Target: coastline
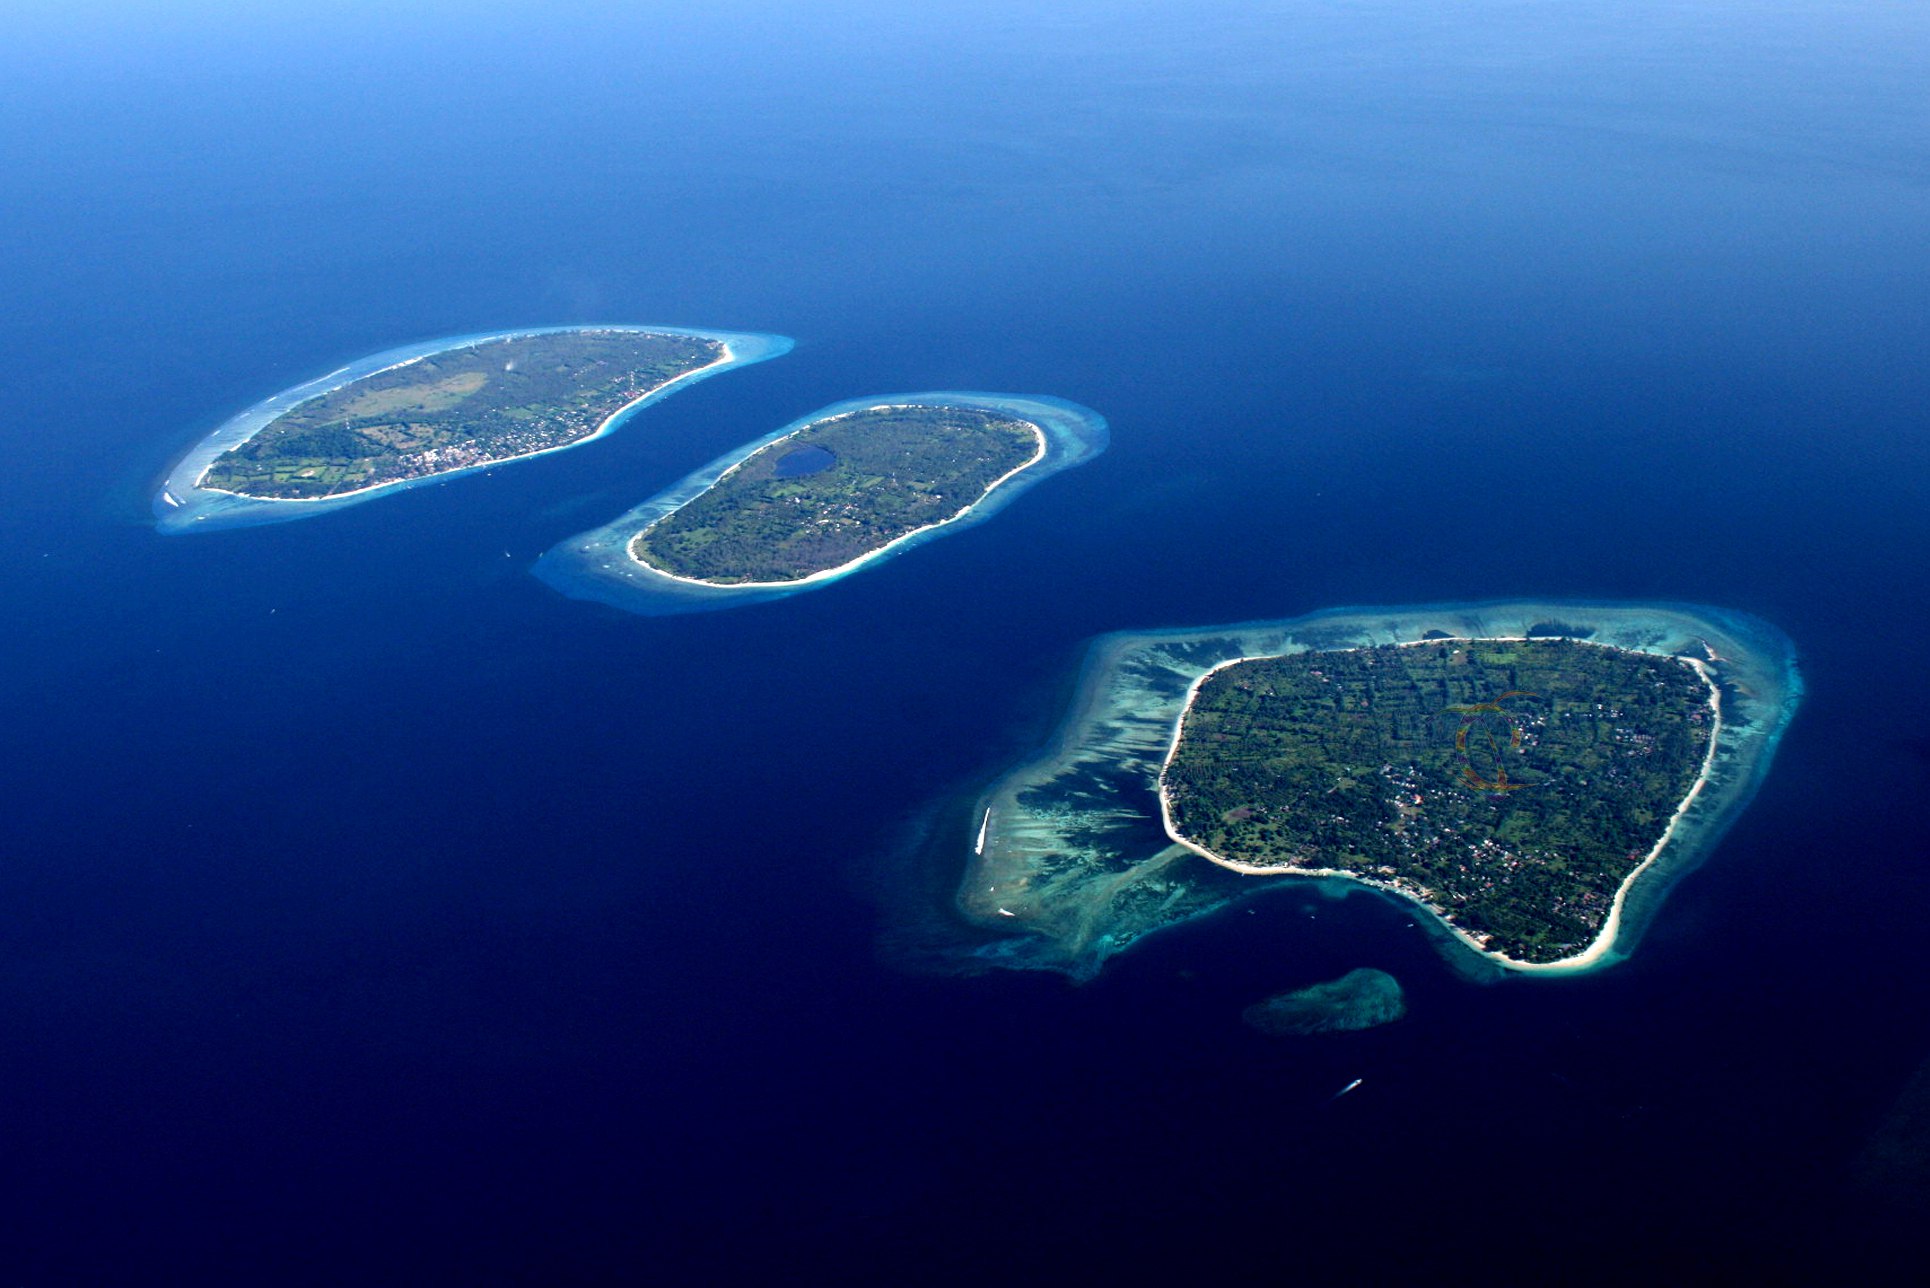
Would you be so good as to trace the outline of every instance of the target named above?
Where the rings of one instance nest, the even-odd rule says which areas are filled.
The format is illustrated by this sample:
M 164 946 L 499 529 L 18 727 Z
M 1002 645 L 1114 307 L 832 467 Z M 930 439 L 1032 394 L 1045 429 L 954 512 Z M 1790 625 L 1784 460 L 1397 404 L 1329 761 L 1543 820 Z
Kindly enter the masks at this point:
M 689 385 L 728 370 L 781 356 L 794 346 L 788 336 L 628 324 L 587 324 L 524 328 L 449 337 L 381 351 L 273 395 L 241 411 L 190 447 L 171 467 L 154 494 L 152 509 L 159 532 L 172 535 L 294 520 L 511 463 L 585 445 L 614 432 L 634 412 Z M 606 416 L 591 433 L 565 443 L 406 479 L 390 480 L 321 498 L 266 498 L 202 485 L 202 480 L 219 456 L 247 441 L 293 407 L 357 381 L 443 353 L 507 339 L 558 333 L 633 332 L 691 336 L 721 343 L 724 355 L 703 367 L 683 373 L 635 397 Z
M 1326 898 L 1366 891 L 1433 915 L 1413 919 L 1454 969 L 1475 980 L 1566 976 L 1608 967 L 1633 953 L 1677 881 L 1705 859 L 1761 783 L 1804 690 L 1793 646 L 1776 627 L 1744 614 L 1697 605 L 1596 603 L 1546 600 L 1327 610 L 1289 619 L 1100 636 L 1089 645 L 1068 709 L 1045 746 L 999 772 L 971 798 L 966 835 L 931 840 L 929 861 L 955 872 L 953 911 L 961 920 L 952 952 L 956 969 L 1044 969 L 1089 979 L 1115 954 L 1148 935 L 1195 921 L 1260 892 L 1301 885 Z M 1585 950 L 1553 963 L 1520 962 L 1487 950 L 1412 892 L 1369 877 L 1323 869 L 1238 871 L 1173 838 L 1160 784 L 1184 715 L 1203 674 L 1235 661 L 1304 651 L 1435 643 L 1442 639 L 1567 638 L 1680 658 L 1709 684 L 1715 720 L 1699 774 L 1649 853 L 1619 884 L 1607 918 Z
M 1105 450 L 1109 437 L 1106 419 L 1089 408 L 1051 396 L 944 390 L 878 395 L 841 401 L 821 408 L 716 459 L 605 524 L 557 543 L 537 561 L 532 574 L 568 597 L 653 616 L 733 608 L 817 590 L 930 542 L 986 521 L 1044 479 L 1090 460 Z M 634 539 L 656 522 L 697 497 L 762 450 L 814 425 L 859 410 L 892 405 L 947 405 L 977 408 L 1005 414 L 1028 424 L 1041 435 L 1041 449 L 1033 458 L 994 481 L 977 499 L 947 519 L 915 529 L 846 563 L 793 581 L 726 584 L 677 576 L 637 559 L 631 551 Z
M 1162 827 L 1173 842 L 1227 871 L 1258 877 L 1308 877 L 1349 881 L 1399 897 L 1427 912 L 1468 948 L 1509 971 L 1571 973 L 1585 970 L 1603 961 L 1613 949 L 1628 894 L 1662 854 L 1680 822 L 1710 779 L 1723 726 L 1719 687 L 1705 662 L 1689 656 L 1649 653 L 1653 656 L 1674 656 L 1695 670 L 1707 688 L 1713 724 L 1697 777 L 1671 815 L 1659 839 L 1617 887 L 1601 929 L 1581 952 L 1550 962 L 1530 962 L 1492 951 L 1455 923 L 1450 913 L 1419 889 L 1399 881 L 1382 880 L 1341 869 L 1307 867 L 1294 864 L 1272 867 L 1231 860 L 1185 837 L 1174 824 L 1166 774 L 1180 749 L 1186 717 L 1190 714 L 1201 686 L 1217 672 L 1243 662 L 1269 660 L 1280 653 L 1226 659 L 1205 670 L 1190 686 L 1175 723 L 1171 747 L 1161 765 L 1157 789 Z M 1449 637 L 1394 642 L 1395 647 L 1448 643 L 1523 642 L 1531 637 L 1525 636 Z M 1575 638 L 1566 636 L 1536 636 L 1540 639 Z
M 722 356 L 712 362 L 669 379 L 632 399 L 610 413 L 590 432 L 568 442 L 435 472 L 407 479 L 394 479 L 320 497 L 283 498 L 267 497 L 210 486 L 203 481 L 214 466 L 211 461 L 194 484 L 198 490 L 232 496 L 249 501 L 306 505 L 326 503 L 451 476 L 578 447 L 604 436 L 628 413 L 682 382 L 700 378 L 704 373 L 734 365 L 734 356 L 729 344 L 724 343 Z M 431 354 L 410 359 L 381 370 L 394 370 L 437 355 Z M 475 346 L 462 344 L 455 349 Z
M 988 498 L 1004 483 L 1044 460 L 1048 451 L 1049 441 L 1044 429 L 1030 421 L 1022 421 L 1035 435 L 1036 445 L 1033 455 L 1024 462 L 991 482 L 977 497 L 952 515 L 909 531 L 843 564 L 791 580 L 763 582 L 719 582 L 671 573 L 639 557 L 635 552 L 635 544 L 652 528 L 698 498 L 693 497 L 655 519 L 643 529 L 634 534 L 625 548 L 627 556 L 651 573 L 675 582 L 726 590 L 748 590 L 799 587 L 844 576 L 889 553 L 900 544 L 963 519 Z M 707 488 L 699 496 L 720 484 L 745 463 L 768 448 L 815 426 L 851 413 L 842 414 L 816 421 L 748 453 Z M 861 410 L 893 409 L 923 404 L 875 403 Z

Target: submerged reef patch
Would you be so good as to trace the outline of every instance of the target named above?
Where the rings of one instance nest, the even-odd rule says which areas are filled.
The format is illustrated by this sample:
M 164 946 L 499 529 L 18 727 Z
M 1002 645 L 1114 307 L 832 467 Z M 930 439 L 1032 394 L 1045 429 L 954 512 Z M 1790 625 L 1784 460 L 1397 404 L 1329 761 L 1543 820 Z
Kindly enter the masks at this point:
M 1245 1009 L 1241 1015 L 1246 1025 L 1272 1036 L 1301 1036 L 1360 1031 L 1394 1022 L 1407 1014 L 1404 994 L 1398 981 L 1390 974 L 1373 968 L 1360 968 L 1334 980 L 1276 995 Z

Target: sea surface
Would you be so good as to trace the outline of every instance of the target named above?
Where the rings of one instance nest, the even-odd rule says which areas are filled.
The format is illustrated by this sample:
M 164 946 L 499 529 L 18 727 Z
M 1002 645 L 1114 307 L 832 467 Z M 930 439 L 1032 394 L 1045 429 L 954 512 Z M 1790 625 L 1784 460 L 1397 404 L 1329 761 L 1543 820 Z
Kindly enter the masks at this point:
M 1923 1226 L 1924 1142 L 1865 1153 L 1930 1047 L 1930 694 L 1920 656 L 1930 632 L 1930 9 L 1905 3 L 1679 2 L 883 3 L 174 5 L 22 0 L 0 47 L 0 595 L 0 738 L 7 770 L 0 892 L 0 1276 L 13 1283 L 947 1282 L 1255 1273 L 1310 1281 L 1583 1282 L 1587 1275 L 1883 1280 Z M 1797 641 L 1808 697 L 1758 798 L 1624 966 L 1579 980 L 1467 984 L 1386 901 L 1276 895 L 1145 942 L 1079 987 L 1048 973 L 920 973 L 894 948 L 955 882 L 917 839 L 1052 734 L 1088 641 L 1102 632 L 1289 617 L 1337 605 L 1555 597 L 1706 603 L 1760 615 Z M 716 613 L 652 619 L 562 597 L 528 574 L 539 553 L 815 407 L 903 388 L 1054 394 L 1104 414 L 1112 448 L 978 526 L 807 596 Z M 290 524 L 182 537 L 153 531 L 151 490 L 180 453 L 240 408 L 374 351 L 444 335 L 579 321 L 660 324 L 792 335 L 795 352 L 679 392 L 597 443 Z M 1407 1018 L 1361 1034 L 1268 1038 L 1240 1022 L 1243 1007 L 1363 967 L 1399 978 Z

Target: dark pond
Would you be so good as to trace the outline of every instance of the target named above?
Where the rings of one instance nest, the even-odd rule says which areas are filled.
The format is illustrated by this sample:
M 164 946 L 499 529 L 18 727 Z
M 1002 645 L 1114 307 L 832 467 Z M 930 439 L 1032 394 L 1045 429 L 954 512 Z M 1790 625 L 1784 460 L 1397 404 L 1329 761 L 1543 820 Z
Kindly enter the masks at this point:
M 814 474 L 830 467 L 838 461 L 836 455 L 820 446 L 806 445 L 794 449 L 780 458 L 775 467 L 775 476 L 781 478 L 792 478 Z

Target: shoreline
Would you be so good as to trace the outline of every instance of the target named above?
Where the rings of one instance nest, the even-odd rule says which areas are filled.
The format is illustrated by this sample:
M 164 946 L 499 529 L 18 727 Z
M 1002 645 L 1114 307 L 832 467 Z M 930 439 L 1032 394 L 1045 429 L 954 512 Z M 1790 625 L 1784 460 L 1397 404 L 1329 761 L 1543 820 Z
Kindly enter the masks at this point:
M 1089 639 L 1054 729 L 1033 751 L 992 771 L 970 798 L 950 839 L 931 837 L 927 860 L 946 869 L 955 930 L 933 943 L 931 963 L 963 975 L 1001 969 L 1050 971 L 1081 982 L 1095 978 L 1112 958 L 1151 936 L 1199 925 L 1261 894 L 1298 888 L 1329 900 L 1371 890 L 1424 935 L 1451 970 L 1471 982 L 1572 979 L 1628 960 L 1660 916 L 1678 882 L 1708 859 L 1764 782 L 1806 690 L 1794 643 L 1774 625 L 1744 612 L 1678 601 L 1593 601 L 1549 597 L 1390 605 L 1348 605 L 1222 624 L 1111 631 Z M 1683 796 L 1656 846 L 1623 876 L 1607 919 L 1584 950 L 1552 963 L 1517 962 L 1483 948 L 1409 890 L 1389 889 L 1383 879 L 1327 869 L 1264 869 L 1252 875 L 1206 860 L 1167 833 L 1155 799 L 1183 714 L 1203 670 L 1229 660 L 1458 640 L 1563 638 L 1702 664 L 1719 689 L 1696 794 Z
M 597 324 L 533 327 L 446 337 L 379 351 L 273 394 L 231 416 L 179 455 L 153 487 L 151 511 L 157 530 L 166 536 L 297 520 L 377 499 L 390 493 L 435 484 L 502 465 L 584 445 L 612 433 L 642 407 L 722 372 L 784 355 L 795 346 L 789 337 L 762 333 L 707 330 L 670 326 L 605 323 Z M 636 395 L 602 418 L 591 432 L 566 442 L 408 478 L 392 479 L 321 497 L 280 498 L 259 496 L 201 485 L 217 458 L 246 442 L 296 406 L 359 381 L 427 358 L 503 340 L 571 334 L 630 333 L 684 336 L 713 342 L 723 347 L 721 356 Z
M 635 543 L 653 528 L 716 487 L 748 461 L 773 446 L 817 426 L 864 411 L 936 406 L 941 404 L 905 403 L 881 403 L 813 421 L 771 442 L 758 445 L 703 490 L 638 530 L 625 544 L 626 556 L 651 574 L 675 582 L 717 590 L 755 590 L 799 587 L 845 575 L 884 555 L 899 544 L 962 519 L 981 504 L 1001 485 L 1044 460 L 1050 443 L 1043 428 L 1030 420 L 1021 421 L 1035 435 L 1036 445 L 1033 456 L 987 485 L 977 497 L 952 515 L 907 532 L 843 564 L 791 580 L 767 582 L 720 582 L 677 575 L 652 564 L 635 554 Z
M 1161 762 L 1156 787 L 1162 828 L 1169 840 L 1225 870 L 1249 876 L 1342 879 L 1398 897 L 1430 914 L 1464 946 L 1503 968 L 1518 972 L 1579 973 L 1599 964 L 1613 952 L 1626 899 L 1641 877 L 1653 866 L 1676 833 L 1677 827 L 1711 778 L 1723 728 L 1720 689 L 1704 660 L 1672 653 L 1661 653 L 1567 636 L 1492 635 L 1486 636 L 1450 636 L 1391 642 L 1395 648 L 1450 643 L 1511 642 L 1560 639 L 1628 652 L 1675 658 L 1695 670 L 1708 689 L 1713 722 L 1698 775 L 1673 812 L 1658 841 L 1618 885 L 1600 930 L 1581 952 L 1549 962 L 1528 962 L 1489 949 L 1454 922 L 1449 912 L 1405 883 L 1373 878 L 1341 869 L 1303 867 L 1296 865 L 1269 867 L 1227 859 L 1182 835 L 1173 822 L 1166 775 L 1182 743 L 1184 727 L 1201 687 L 1217 672 L 1244 662 L 1270 660 L 1291 654 L 1271 653 L 1225 659 L 1202 672 L 1189 686 L 1173 728 L 1170 746 Z M 1371 644 L 1337 649 L 1311 649 L 1307 652 L 1352 652 L 1387 646 Z
M 652 616 L 724 610 L 816 591 L 882 562 L 990 519 L 1040 482 L 1103 453 L 1110 439 L 1105 418 L 1091 409 L 1056 397 L 963 390 L 929 390 L 869 395 L 829 404 L 730 450 L 608 521 L 558 542 L 539 558 L 532 573 L 569 598 L 601 603 L 625 611 Z M 635 556 L 635 539 L 670 514 L 701 495 L 764 450 L 816 425 L 868 409 L 895 406 L 949 406 L 990 411 L 1025 424 L 1039 436 L 1040 446 L 1026 461 L 992 481 L 975 500 L 943 519 L 903 533 L 845 563 L 792 580 L 727 583 L 675 575 Z
M 679 383 L 733 363 L 736 357 L 727 340 L 723 342 L 721 355 L 705 365 L 680 374 L 636 396 L 607 415 L 595 428 L 581 437 L 555 445 L 406 478 L 388 480 L 318 497 L 266 497 L 205 484 L 205 480 L 220 457 L 210 461 L 192 485 L 195 489 L 261 504 L 310 505 L 369 495 L 385 489 L 402 487 L 582 446 L 608 434 L 616 421 L 628 412 Z M 456 346 L 410 358 L 317 392 L 292 405 L 287 411 L 360 381 L 434 357 L 502 339 L 524 338 L 521 333 Z M 248 442 L 288 413 L 283 412 L 221 452 L 223 456 Z M 593 334 L 618 328 L 583 328 L 583 333 Z

